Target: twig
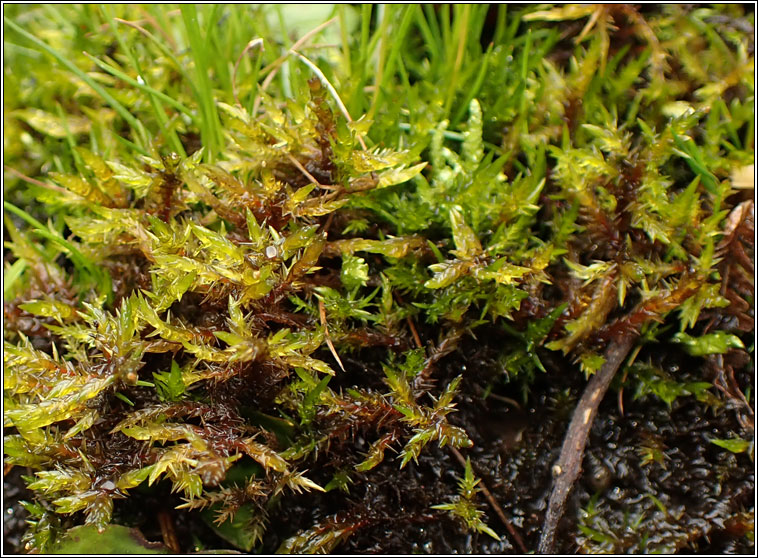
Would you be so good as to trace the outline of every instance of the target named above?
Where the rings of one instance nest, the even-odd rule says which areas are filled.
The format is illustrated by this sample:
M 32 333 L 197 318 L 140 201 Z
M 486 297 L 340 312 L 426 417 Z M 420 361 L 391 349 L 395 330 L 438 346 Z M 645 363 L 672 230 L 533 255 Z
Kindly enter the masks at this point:
M 486 486 L 483 479 L 481 479 L 480 487 L 487 500 L 516 543 L 522 553 L 527 553 L 526 547 L 522 539 L 511 522 L 509 521 L 501 507 Z M 450 450 L 462 467 L 466 468 L 466 462 L 459 450 L 451 446 Z
M 71 191 L 52 184 L 42 182 L 36 179 L 30 177 L 11 167 L 4 165 L 3 167 L 5 171 L 9 172 L 15 175 L 19 178 L 31 184 L 62 193 L 82 198 L 82 196 Z
M 623 418 L 624 414 L 624 406 L 623 399 L 624 389 L 624 385 L 627 379 L 629 369 L 639 353 L 642 347 L 638 345 L 632 355 L 628 360 L 627 365 L 625 368 L 624 373 L 621 380 L 621 386 L 618 393 L 618 406 L 620 414 Z
M 143 15 L 145 21 L 150 24 L 162 34 L 166 39 L 169 43 L 173 51 L 175 52 L 179 51 L 177 45 L 173 38 L 159 23 L 144 7 L 140 6 L 140 11 Z
M 291 52 L 286 52 L 263 70 L 264 74 L 269 67 L 272 69 L 266 77 L 260 87 L 260 91 L 264 92 L 273 80 L 282 64 L 286 61 Z M 291 49 L 296 50 L 316 34 L 339 19 L 336 16 L 321 24 L 305 34 L 296 42 L 292 45 Z M 256 115 L 260 104 L 260 92 L 255 99 L 252 115 Z
M 173 521 L 169 512 L 164 509 L 160 509 L 157 514 L 163 541 L 167 548 L 173 553 L 178 554 L 181 549 L 177 537 Z
M 423 346 L 421 339 L 416 328 L 413 320 L 411 316 L 407 316 L 406 320 L 413 337 L 415 343 L 417 348 L 422 348 Z M 402 298 L 397 292 L 393 293 L 399 304 L 403 304 Z
M 423 346 L 421 340 L 411 316 L 407 316 L 406 320 L 410 329 L 415 343 L 417 348 L 422 348 Z
M 522 408 L 518 401 L 509 397 L 503 396 L 496 394 L 492 393 L 488 393 L 485 398 L 491 398 L 505 403 L 515 408 L 521 412 Z
M 237 75 L 238 67 L 244 55 L 253 48 L 259 47 L 262 52 L 264 49 L 263 38 L 257 38 L 248 42 L 236 61 L 233 69 L 232 84 L 233 95 L 236 103 L 240 108 L 242 106 L 239 100 L 237 86 Z
M 291 48 L 290 53 L 294 54 L 315 73 L 322 83 L 331 94 L 345 118 L 352 124 L 354 121 L 348 111 L 335 88 L 321 70 L 311 61 L 308 58 Z M 358 132 L 356 136 L 363 150 L 367 150 L 367 147 L 362 137 Z
M 568 496 L 581 471 L 581 466 L 588 436 L 598 409 L 599 404 L 606 392 L 617 370 L 625 359 L 637 338 L 637 333 L 624 336 L 620 341 L 613 340 L 605 353 L 605 363 L 588 383 L 581 398 L 574 411 L 571 422 L 565 437 L 559 458 L 553 468 L 554 483 L 543 525 L 542 533 L 537 552 L 545 554 L 554 554 L 555 533 L 559 522 L 563 515 Z
M 113 20 L 117 22 L 131 27 L 138 31 L 150 39 L 151 35 L 150 32 L 140 25 L 143 20 L 133 21 L 125 20 L 114 16 Z M 178 50 L 175 42 L 163 28 L 154 24 L 155 28 L 167 39 L 170 44 L 172 49 L 174 52 Z M 145 22 L 151 23 L 147 18 Z
M 294 157 L 291 154 L 287 153 L 286 156 L 295 167 L 305 176 L 313 183 L 320 188 L 325 188 L 315 177 L 305 169 L 301 163 Z

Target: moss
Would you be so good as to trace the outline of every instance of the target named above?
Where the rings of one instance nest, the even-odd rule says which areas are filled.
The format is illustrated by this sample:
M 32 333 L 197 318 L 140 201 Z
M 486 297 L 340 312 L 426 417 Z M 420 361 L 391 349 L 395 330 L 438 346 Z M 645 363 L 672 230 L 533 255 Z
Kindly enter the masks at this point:
M 368 496 L 372 484 L 387 485 L 391 470 L 404 476 L 392 490 L 416 491 L 415 471 L 457 456 L 461 470 L 405 512 L 408 522 L 442 521 L 456 529 L 522 542 L 485 483 L 490 474 L 476 460 L 474 408 L 500 389 L 502 401 L 565 417 L 544 378 L 564 377 L 572 390 L 614 366 L 617 398 L 629 408 L 653 398 L 675 408 L 681 399 L 736 418 L 709 450 L 752 458 L 753 322 L 753 185 L 744 181 L 754 162 L 753 15 L 739 6 L 662 6 L 643 12 L 628 6 L 537 8 L 530 6 L 338 6 L 326 26 L 321 11 L 305 24 L 291 6 L 104 7 L 10 5 L 6 11 L 4 378 L 5 463 L 24 468 L 34 497 L 25 548 L 44 552 L 76 525 L 134 524 L 125 509 L 165 494 L 171 510 L 161 512 L 162 538 L 171 552 L 227 544 L 243 550 L 336 551 L 367 530 L 396 525 L 386 501 Z M 577 525 L 582 550 L 630 550 L 617 528 L 641 530 L 653 541 L 656 527 L 640 515 L 623 519 L 596 497 L 586 504 Z M 216 532 L 194 542 L 170 534 L 185 521 L 204 521 Z M 308 505 L 314 512 L 287 533 L 270 519 Z M 642 465 L 663 463 L 662 447 L 646 440 L 636 453 Z M 692 368 L 664 369 L 654 355 L 673 351 Z M 477 373 L 471 338 L 496 355 Z M 454 357 L 465 364 L 453 372 L 448 365 Z

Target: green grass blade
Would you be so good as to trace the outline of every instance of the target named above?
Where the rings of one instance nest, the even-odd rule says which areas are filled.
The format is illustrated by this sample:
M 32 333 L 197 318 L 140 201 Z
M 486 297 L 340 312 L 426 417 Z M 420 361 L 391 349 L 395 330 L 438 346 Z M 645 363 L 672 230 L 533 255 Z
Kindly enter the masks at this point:
M 132 128 L 136 132 L 139 139 L 144 145 L 147 145 L 145 130 L 141 124 L 125 107 L 109 94 L 106 90 L 72 62 L 64 56 L 44 42 L 28 32 L 6 17 L 4 17 L 4 22 L 12 29 L 34 44 L 50 54 L 65 67 L 81 79 L 101 96 Z
M 185 105 L 179 101 L 146 84 L 132 78 L 117 68 L 105 62 L 86 52 L 82 53 L 99 67 L 110 74 L 118 78 L 132 86 L 157 97 L 164 102 L 173 107 L 192 119 L 193 123 L 197 121 L 196 115 Z
M 67 252 L 75 266 L 81 270 L 93 280 L 97 286 L 100 293 L 106 296 L 110 300 L 112 297 L 112 285 L 110 276 L 106 271 L 97 267 L 88 259 L 70 242 L 58 235 L 54 233 L 46 226 L 23 210 L 4 200 L 3 204 L 5 209 L 21 218 L 34 228 L 36 233 L 54 243 Z
M 168 139 L 174 150 L 183 157 L 186 157 L 186 153 L 174 129 L 168 127 L 168 118 L 159 99 L 153 94 L 148 92 L 148 94 L 152 108 L 161 131 L 162 135 Z M 114 34 L 121 49 L 128 57 L 138 76 L 142 82 L 147 85 L 148 81 L 135 54 L 124 39 L 117 26 L 113 26 Z M 105 19 L 112 20 L 112 16 Z
M 208 60 L 208 48 L 206 42 L 201 33 L 198 21 L 197 10 L 195 5 L 182 4 L 181 12 L 190 44 L 192 54 L 195 65 L 195 71 L 199 89 L 202 119 L 201 128 L 201 134 L 206 151 L 204 155 L 208 163 L 214 161 L 220 150 L 221 139 L 220 120 L 216 109 L 212 87 L 208 73 L 209 69 Z

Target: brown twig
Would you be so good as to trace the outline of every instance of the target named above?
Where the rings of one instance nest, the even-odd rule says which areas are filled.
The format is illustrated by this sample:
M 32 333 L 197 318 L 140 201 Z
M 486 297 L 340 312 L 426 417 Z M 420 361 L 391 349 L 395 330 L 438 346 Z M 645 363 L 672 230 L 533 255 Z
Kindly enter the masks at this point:
M 181 549 L 177 537 L 173 521 L 169 512 L 164 509 L 160 509 L 157 514 L 162 537 L 164 543 L 171 553 L 178 554 Z
M 406 320 L 412 335 L 417 348 L 422 348 L 423 344 L 416 328 L 413 320 L 411 316 L 407 316 Z M 396 292 L 393 292 L 393 294 L 398 303 L 402 305 L 403 301 L 402 297 Z
M 555 533 L 559 522 L 563 515 L 568 496 L 581 471 L 581 466 L 589 433 L 598 409 L 599 404 L 606 392 L 616 372 L 628 354 L 637 338 L 637 333 L 625 335 L 620 341 L 612 340 L 605 353 L 605 363 L 588 383 L 581 398 L 574 411 L 571 422 L 565 437 L 559 458 L 553 468 L 554 483 L 543 525 L 542 533 L 537 552 L 544 554 L 554 554 Z
M 177 52 L 178 48 L 176 43 L 171 34 L 166 31 L 159 23 L 144 7 L 140 6 L 140 11 L 142 14 L 145 22 L 149 23 L 152 27 L 159 31 L 168 42 L 173 52 Z M 141 24 L 141 20 L 135 23 Z
M 510 534 L 522 553 L 527 553 L 526 547 L 518 532 L 506 516 L 501 507 L 486 486 L 482 478 L 480 486 L 482 492 L 492 508 L 495 512 Z M 451 452 L 465 470 L 466 465 L 466 461 L 458 449 L 450 447 Z
M 325 188 L 312 174 L 308 172 L 302 164 L 294 157 L 291 154 L 287 153 L 286 156 L 295 167 L 307 178 L 319 188 Z M 328 187 L 325 189 L 333 189 L 335 188 Z
M 523 409 L 519 402 L 512 398 L 492 393 L 487 393 L 485 398 L 491 398 L 502 402 L 515 408 L 520 411 Z M 484 392 L 484 390 L 481 391 Z
M 629 358 L 622 377 L 621 382 L 621 386 L 618 393 L 618 406 L 620 414 L 623 418 L 624 414 L 624 406 L 623 402 L 624 386 L 628 376 L 629 369 L 632 364 L 635 360 L 641 349 L 641 346 L 638 346 L 635 350 L 630 358 Z
M 422 348 L 423 346 L 419 335 L 411 316 L 407 316 L 406 320 L 417 348 Z
M 291 52 L 286 52 L 262 70 L 262 74 L 270 69 L 270 73 L 266 77 L 260 87 L 260 92 L 265 92 L 268 87 L 273 80 L 282 64 L 286 61 Z M 339 19 L 335 16 L 306 33 L 297 41 L 292 45 L 291 49 L 296 50 L 316 34 Z M 256 116 L 260 105 L 261 98 L 259 93 L 255 99 L 252 115 Z
M 151 38 L 152 34 L 139 24 L 143 22 L 141 20 L 137 21 L 133 21 L 125 20 L 114 16 L 113 20 L 117 22 L 131 27 L 147 37 Z M 175 42 L 165 31 L 162 27 L 158 26 L 156 28 L 170 43 L 171 47 L 174 52 L 178 50 Z M 147 19 L 143 21 L 148 22 Z
M 59 192 L 76 196 L 82 197 L 69 190 L 60 187 L 53 184 L 45 183 L 38 180 L 30 177 L 11 167 L 4 165 L 4 170 L 11 173 L 15 175 L 19 178 L 31 184 L 39 186 L 48 189 L 54 190 Z
M 248 42 L 246 46 L 240 54 L 233 67 L 232 84 L 232 89 L 234 98 L 237 105 L 241 108 L 243 108 L 239 100 L 237 86 L 237 74 L 239 65 L 244 55 L 253 48 L 259 47 L 262 52 L 264 49 L 263 38 L 256 38 Z

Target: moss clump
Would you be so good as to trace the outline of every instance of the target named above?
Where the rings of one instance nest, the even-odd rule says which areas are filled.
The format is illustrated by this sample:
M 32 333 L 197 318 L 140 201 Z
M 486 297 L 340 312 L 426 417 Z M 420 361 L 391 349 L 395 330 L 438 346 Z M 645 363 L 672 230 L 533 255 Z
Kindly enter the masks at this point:
M 447 447 L 461 466 L 455 478 L 404 514 L 409 522 L 441 521 L 532 549 L 476 474 L 469 424 L 455 418 L 461 392 L 508 390 L 534 409 L 541 376 L 558 373 L 580 385 L 589 377 L 615 379 L 620 402 L 690 399 L 715 413 L 733 412 L 741 425 L 713 442 L 722 451 L 752 455 L 752 380 L 744 380 L 753 358 L 753 187 L 745 178 L 754 162 L 753 47 L 741 7 L 661 7 L 645 15 L 627 6 L 550 8 L 391 6 L 337 7 L 334 21 L 303 36 L 290 35 L 284 7 L 130 7 L 14 7 L 6 11 L 7 81 L 4 402 L 6 464 L 28 468 L 27 485 L 35 493 L 26 548 L 47 551 L 75 525 L 139 524 L 127 504 L 170 492 L 171 511 L 161 515 L 163 541 L 172 551 L 206 548 L 215 535 L 240 550 L 333 551 L 362 531 L 392 524 L 387 505 L 352 502 L 351 491 L 368 494 L 373 481 L 386 485 L 387 467 L 407 471 Z M 440 372 L 445 360 L 473 338 L 498 350 L 496 373 Z M 270 519 L 304 498 L 319 502 L 307 528 L 284 534 Z M 584 550 L 606 550 L 609 538 L 594 522 L 597 499 L 580 524 Z M 216 531 L 208 540 L 176 540 L 173 523 L 199 517 Z M 677 350 L 699 370 L 688 375 L 665 372 L 650 355 Z M 642 464 L 663 460 L 660 448 L 643 446 Z M 308 52 L 319 33 L 336 48 Z M 22 63 L 29 74 L 8 73 Z

